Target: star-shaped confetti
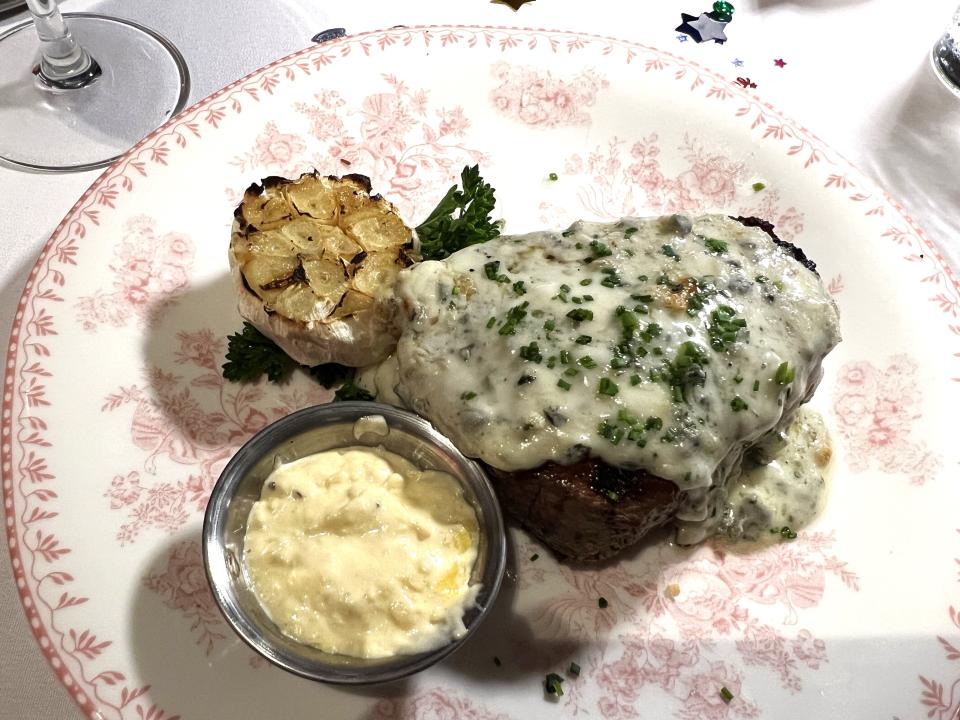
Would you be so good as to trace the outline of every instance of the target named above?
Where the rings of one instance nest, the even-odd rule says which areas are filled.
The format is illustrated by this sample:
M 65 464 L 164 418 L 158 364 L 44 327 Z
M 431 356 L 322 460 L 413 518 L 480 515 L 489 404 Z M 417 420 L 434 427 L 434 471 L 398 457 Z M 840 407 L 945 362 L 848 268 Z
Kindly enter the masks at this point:
M 681 12 L 683 23 L 677 27 L 676 31 L 685 33 L 691 37 L 698 43 L 712 40 L 719 44 L 723 44 L 727 39 L 723 30 L 728 23 L 716 20 L 707 13 L 702 13 L 698 17 Z
M 515 11 L 519 11 L 520 7 L 529 2 L 533 2 L 536 0 L 491 0 L 491 4 L 499 4 L 506 5 L 510 7 Z
M 783 68 L 787 63 L 781 58 L 779 58 L 774 60 L 774 64 L 778 67 Z
M 682 34 L 676 36 L 679 42 L 686 42 L 689 40 L 689 36 Z
M 741 67 L 744 65 L 744 61 L 738 58 L 735 58 L 732 62 L 733 65 L 737 67 Z

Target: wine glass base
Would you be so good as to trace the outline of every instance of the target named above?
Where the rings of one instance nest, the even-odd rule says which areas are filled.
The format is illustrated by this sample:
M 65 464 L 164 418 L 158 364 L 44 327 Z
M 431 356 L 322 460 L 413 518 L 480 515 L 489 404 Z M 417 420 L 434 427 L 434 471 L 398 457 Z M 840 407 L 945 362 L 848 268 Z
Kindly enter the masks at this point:
M 87 13 L 68 13 L 64 16 L 73 35 L 102 68 L 102 73 L 86 87 L 59 90 L 38 79 L 39 42 L 31 20 L 10 29 L 0 36 L 0 162 L 24 169 L 42 172 L 86 171 L 107 166 L 184 107 L 189 91 L 189 76 L 184 59 L 170 42 L 151 30 L 127 20 Z

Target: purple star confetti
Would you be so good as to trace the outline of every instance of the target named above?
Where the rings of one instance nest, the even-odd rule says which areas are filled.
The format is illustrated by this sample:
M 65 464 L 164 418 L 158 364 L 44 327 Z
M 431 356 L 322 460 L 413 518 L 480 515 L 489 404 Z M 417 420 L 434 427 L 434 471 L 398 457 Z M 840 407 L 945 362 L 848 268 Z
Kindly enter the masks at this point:
M 787 64 L 782 58 L 774 59 L 774 63 L 777 67 L 782 68 Z
M 733 65 L 737 67 L 741 67 L 744 65 L 744 61 L 738 58 L 735 58 L 732 62 Z

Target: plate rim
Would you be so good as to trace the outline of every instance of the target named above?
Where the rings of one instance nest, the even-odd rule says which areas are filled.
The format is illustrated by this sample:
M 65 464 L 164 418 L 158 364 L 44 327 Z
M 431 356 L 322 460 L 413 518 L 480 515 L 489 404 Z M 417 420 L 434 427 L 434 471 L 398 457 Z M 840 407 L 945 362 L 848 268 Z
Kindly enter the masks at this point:
M 21 338 L 26 307 L 34 292 L 40 270 L 48 264 L 54 247 L 65 238 L 63 233 L 95 203 L 90 200 L 107 181 L 121 177 L 132 167 L 145 178 L 147 174 L 139 157 L 181 125 L 185 125 L 218 100 L 274 69 L 313 55 L 391 33 L 421 33 L 427 36 L 432 32 L 461 31 L 477 34 L 498 32 L 535 34 L 606 42 L 649 52 L 692 68 L 727 86 L 729 82 L 718 73 L 694 60 L 648 44 L 613 36 L 578 31 L 516 26 L 441 24 L 420 24 L 377 29 L 349 35 L 327 42 L 309 45 L 261 67 L 221 88 L 186 108 L 142 139 L 103 171 L 80 196 L 44 242 L 28 275 L 18 301 L 9 336 L 4 373 L 0 453 L 0 475 L 2 479 L 6 538 L 17 594 L 35 642 L 57 678 L 83 713 L 92 720 L 102 720 L 99 707 L 80 685 L 90 684 L 86 678 L 77 679 L 68 667 L 35 607 L 35 600 L 24 577 L 24 564 L 20 552 L 13 490 L 12 443 L 14 380 L 23 349 Z M 732 85 L 729 91 L 783 120 L 837 159 L 834 164 L 848 169 L 892 207 L 934 258 L 939 270 L 943 271 L 948 285 L 960 296 L 960 282 L 936 242 L 927 236 L 922 227 L 893 196 L 880 187 L 876 181 L 806 127 L 755 95 Z M 319 70 L 321 66 L 335 62 L 341 55 L 335 54 L 332 60 L 314 67 L 307 75 Z M 212 123 L 214 131 L 218 129 L 217 121 Z

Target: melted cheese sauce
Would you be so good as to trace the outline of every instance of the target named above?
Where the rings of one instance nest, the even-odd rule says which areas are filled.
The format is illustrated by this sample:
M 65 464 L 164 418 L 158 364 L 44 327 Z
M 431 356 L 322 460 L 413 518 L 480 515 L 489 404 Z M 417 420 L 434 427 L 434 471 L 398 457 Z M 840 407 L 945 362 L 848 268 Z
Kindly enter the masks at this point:
M 753 541 L 764 540 L 784 527 L 795 530 L 808 524 L 822 508 L 827 486 L 827 471 L 832 453 L 828 432 L 822 417 L 814 411 L 802 407 L 784 431 L 772 434 L 749 451 L 744 461 L 742 474 L 730 482 L 718 533 L 735 540 Z
M 386 450 L 356 447 L 315 454 L 278 467 L 265 482 L 260 500 L 251 509 L 245 538 L 244 559 L 255 593 L 271 619 L 289 637 L 327 652 L 362 658 L 375 658 L 426 651 L 465 635 L 462 614 L 474 601 L 478 587 L 469 584 L 478 549 L 477 517 L 453 476 L 437 471 L 419 471 L 411 462 Z
M 578 222 L 565 231 L 506 236 L 459 251 L 443 261 L 426 261 L 401 272 L 396 289 L 407 310 L 395 356 L 366 376 L 381 398 L 401 403 L 429 419 L 466 454 L 509 472 L 551 463 L 569 464 L 588 456 L 618 467 L 642 469 L 676 483 L 686 496 L 678 517 L 682 542 L 699 542 L 720 521 L 728 478 L 739 473 L 745 449 L 788 424 L 799 405 L 811 395 L 822 375 L 820 361 L 840 339 L 837 307 L 816 276 L 779 247 L 764 233 L 723 216 L 673 217 L 657 219 L 626 218 L 614 224 Z

